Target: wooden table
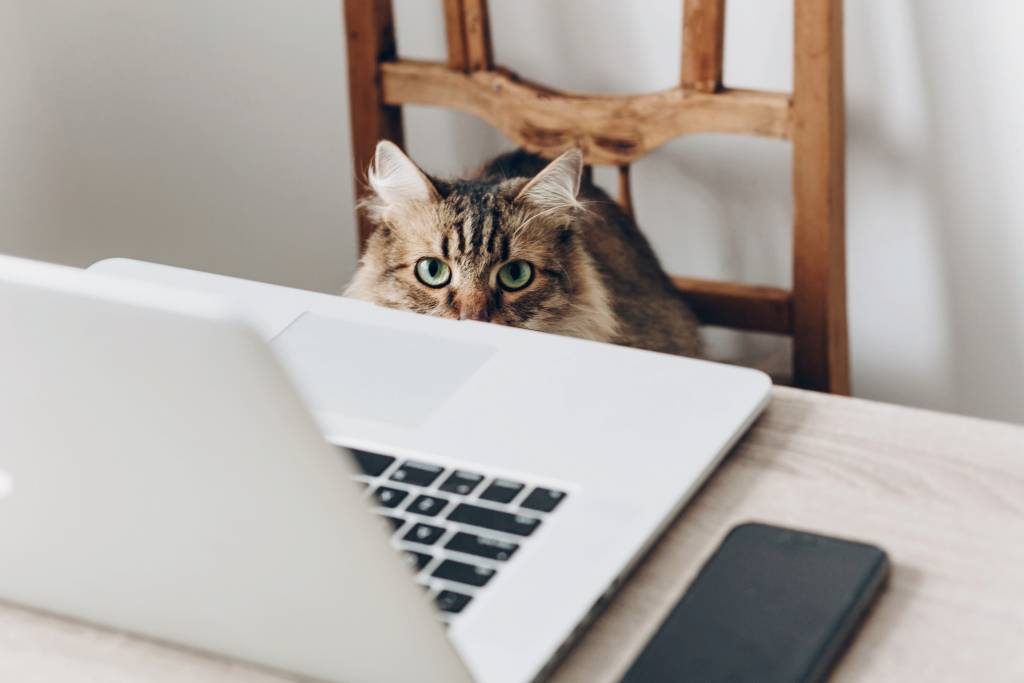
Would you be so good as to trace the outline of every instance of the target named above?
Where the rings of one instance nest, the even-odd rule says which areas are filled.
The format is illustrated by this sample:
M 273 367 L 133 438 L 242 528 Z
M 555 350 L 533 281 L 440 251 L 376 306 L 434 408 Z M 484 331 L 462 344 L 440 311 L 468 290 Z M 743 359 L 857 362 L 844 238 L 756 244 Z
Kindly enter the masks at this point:
M 558 683 L 616 681 L 730 527 L 744 520 L 758 520 L 875 542 L 890 552 L 894 567 L 890 587 L 836 671 L 834 681 L 977 681 L 1024 681 L 1024 428 L 862 401 L 777 388 L 769 409 L 664 537 L 553 676 Z M 0 607 L 0 681 L 61 683 L 96 682 L 283 683 L 291 678 L 13 607 Z

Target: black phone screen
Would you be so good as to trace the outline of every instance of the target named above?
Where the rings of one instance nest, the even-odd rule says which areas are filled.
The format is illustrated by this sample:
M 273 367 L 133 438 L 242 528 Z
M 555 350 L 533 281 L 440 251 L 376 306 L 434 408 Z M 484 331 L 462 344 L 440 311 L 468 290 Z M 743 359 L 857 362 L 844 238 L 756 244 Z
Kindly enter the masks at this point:
M 623 679 L 623 683 L 648 683 L 693 681 L 703 683 L 755 681 L 759 683 L 804 683 L 823 679 L 886 580 L 889 564 L 885 552 L 875 546 L 750 522 L 733 528 L 717 549 Z

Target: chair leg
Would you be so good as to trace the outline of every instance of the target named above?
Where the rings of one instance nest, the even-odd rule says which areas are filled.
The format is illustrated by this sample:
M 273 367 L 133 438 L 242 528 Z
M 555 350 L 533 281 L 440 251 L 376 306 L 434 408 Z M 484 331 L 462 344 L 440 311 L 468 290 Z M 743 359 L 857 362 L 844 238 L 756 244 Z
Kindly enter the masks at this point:
M 842 0 L 795 0 L 795 47 L 792 137 L 793 145 L 794 239 L 793 288 L 794 354 L 794 384 L 799 387 L 844 394 L 850 391 L 846 310 L 844 201 L 845 133 L 843 88 Z
M 377 142 L 381 139 L 389 139 L 402 147 L 404 141 L 400 107 L 384 104 L 379 75 L 379 63 L 396 58 L 391 0 L 342 0 L 347 37 L 350 110 L 355 191 L 357 198 L 366 193 L 365 177 Z M 358 227 L 360 253 L 374 227 L 360 214 Z

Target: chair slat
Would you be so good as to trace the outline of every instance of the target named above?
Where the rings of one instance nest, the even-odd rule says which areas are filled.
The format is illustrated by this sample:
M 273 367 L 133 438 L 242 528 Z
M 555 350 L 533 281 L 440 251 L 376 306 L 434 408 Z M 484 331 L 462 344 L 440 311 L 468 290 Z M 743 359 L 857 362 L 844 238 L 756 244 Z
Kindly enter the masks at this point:
M 463 0 L 444 0 L 444 15 L 448 52 L 448 64 L 450 68 L 462 71 L 468 70 L 469 59 L 467 53 Z
M 681 77 L 681 84 L 684 89 L 710 93 L 718 91 L 722 86 L 724 43 L 725 0 L 684 0 L 683 53 Z
M 632 216 L 634 215 L 634 207 L 632 199 L 630 177 L 630 164 L 623 164 L 618 167 L 618 186 L 618 201 L 620 205 L 626 212 Z
M 469 71 L 489 70 L 493 68 L 493 53 L 492 49 L 487 0 L 463 0 L 465 38 Z
M 785 334 L 792 334 L 793 326 L 792 306 L 793 293 L 781 288 L 673 276 L 672 280 L 703 324 L 721 326 L 741 330 Z

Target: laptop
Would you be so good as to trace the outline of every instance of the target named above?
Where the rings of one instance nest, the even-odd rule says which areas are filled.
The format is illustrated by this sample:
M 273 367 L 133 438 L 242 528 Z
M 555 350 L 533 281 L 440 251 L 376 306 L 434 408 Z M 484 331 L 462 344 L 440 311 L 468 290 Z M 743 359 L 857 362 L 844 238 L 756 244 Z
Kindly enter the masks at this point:
M 0 599 L 315 679 L 339 683 L 442 682 L 520 683 L 543 677 L 630 568 L 688 500 L 766 403 L 770 381 L 756 371 L 470 321 L 452 321 L 379 308 L 365 302 L 124 259 L 106 260 L 85 271 L 0 256 L 0 377 L 5 378 L 0 400 Z

